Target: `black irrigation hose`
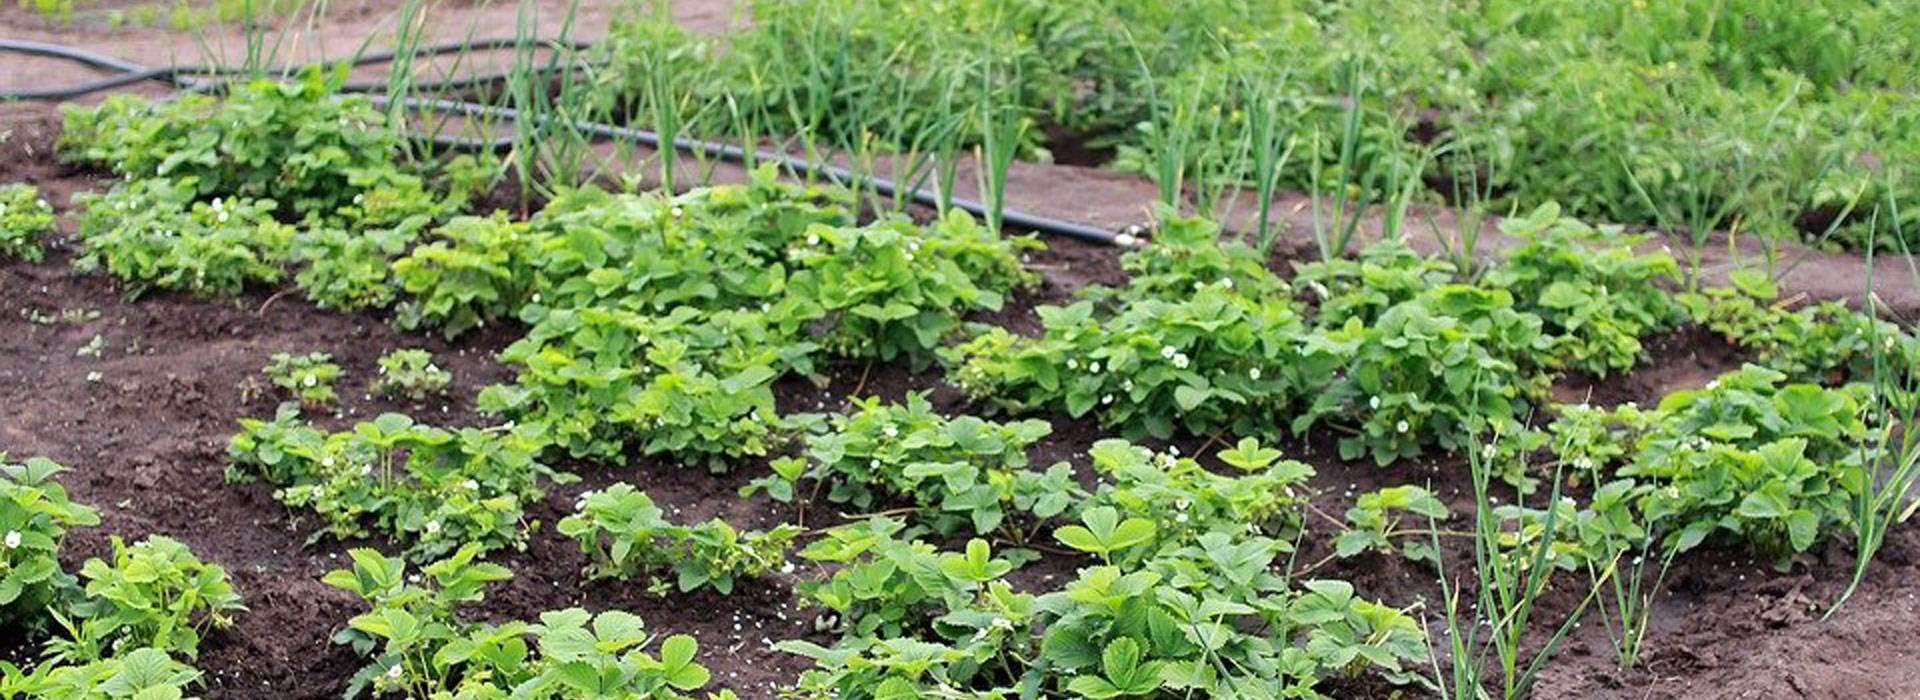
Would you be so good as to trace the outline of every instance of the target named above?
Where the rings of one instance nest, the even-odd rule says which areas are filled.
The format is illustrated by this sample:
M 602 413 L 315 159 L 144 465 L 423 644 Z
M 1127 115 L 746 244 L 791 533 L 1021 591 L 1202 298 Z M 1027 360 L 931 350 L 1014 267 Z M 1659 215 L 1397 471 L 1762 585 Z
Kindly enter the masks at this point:
M 0 101 L 71 99 L 140 82 L 153 81 L 184 89 L 218 89 L 220 81 L 203 81 L 198 78 L 237 75 L 237 69 L 186 65 L 157 68 L 140 65 L 107 55 L 57 44 L 0 38 L 0 51 L 67 60 L 121 74 L 86 83 L 50 88 L 26 88 L 0 91 Z M 524 45 L 513 39 L 487 39 L 470 42 L 441 44 L 418 47 L 413 55 L 441 55 L 466 51 L 518 48 Z M 497 72 L 415 84 L 430 89 L 455 89 L 502 81 L 511 76 L 510 72 Z M 389 62 L 400 56 L 396 50 L 387 50 L 359 55 L 350 61 L 355 66 Z M 385 80 L 347 82 L 340 91 L 362 93 L 382 90 L 389 86 Z M 536 47 L 558 47 L 578 51 L 593 46 L 590 42 L 559 40 L 538 43 Z M 290 74 L 306 67 L 302 65 L 269 69 L 267 73 Z
M 0 39 L 0 51 L 68 60 L 121 74 L 73 86 L 0 91 L 0 101 L 68 99 L 149 80 L 188 90 L 218 89 L 219 81 L 201 81 L 195 77 L 231 75 L 231 70 L 192 66 L 153 68 L 79 48 L 33 41 Z M 863 176 L 843 167 L 815 163 L 787 155 L 754 151 L 714 141 L 677 138 L 666 144 L 676 150 L 735 163 L 754 161 L 775 163 L 791 177 L 819 176 L 841 185 L 865 188 L 888 198 L 905 191 L 916 204 L 935 207 L 941 203 L 938 195 L 918 186 L 900 184 L 888 179 Z M 1002 210 L 1002 222 L 1015 227 L 1105 245 L 1128 245 L 1132 239 L 1101 228 L 1010 210 Z M 515 120 L 524 116 L 516 109 L 449 100 L 406 98 L 400 103 L 404 108 L 463 116 Z M 581 133 L 633 142 L 657 149 L 663 147 L 661 136 L 651 131 L 591 122 L 570 122 L 567 126 Z M 516 39 L 490 39 L 417 47 L 413 55 L 432 55 L 527 46 Z M 431 89 L 457 88 L 502 81 L 511 74 L 494 73 L 416 84 Z M 437 137 L 436 143 L 464 149 L 509 150 L 515 144 L 508 138 L 485 140 Z M 352 60 L 354 65 L 390 62 L 399 56 L 394 50 L 360 55 Z M 949 204 L 977 216 L 986 216 L 987 206 L 975 200 L 954 199 Z M 351 92 L 376 92 L 388 86 L 383 80 L 349 84 L 342 89 Z M 541 47 L 559 46 L 578 51 L 592 46 L 587 41 L 540 42 Z M 382 106 L 391 103 L 390 97 L 374 95 L 371 99 Z

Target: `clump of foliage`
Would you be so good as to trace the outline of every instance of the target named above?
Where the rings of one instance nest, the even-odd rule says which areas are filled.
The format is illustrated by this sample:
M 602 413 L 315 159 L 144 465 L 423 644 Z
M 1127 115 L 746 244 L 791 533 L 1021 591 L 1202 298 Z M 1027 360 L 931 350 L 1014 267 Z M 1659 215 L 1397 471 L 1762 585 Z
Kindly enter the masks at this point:
M 1223 236 L 1218 224 L 1206 218 L 1174 216 L 1163 210 L 1164 219 L 1148 245 L 1122 256 L 1122 266 L 1129 280 L 1122 290 L 1094 290 L 1094 298 L 1118 296 L 1126 300 L 1183 298 L 1206 286 L 1217 285 L 1254 298 L 1290 294 L 1290 286 L 1270 271 L 1258 251 L 1238 239 Z
M 1836 385 L 1876 377 L 1876 360 L 1882 370 L 1904 382 L 1920 362 L 1920 339 L 1896 324 L 1851 309 L 1837 302 L 1822 302 L 1796 310 L 1765 302 L 1776 293 L 1770 284 L 1754 283 L 1681 297 L 1696 321 L 1738 345 L 1758 352 L 1757 362 L 1788 374 L 1797 381 Z
M 1451 451 L 1465 447 L 1472 432 L 1509 425 L 1519 414 L 1525 399 L 1544 388 L 1542 378 L 1527 373 L 1515 362 L 1543 346 L 1539 318 L 1513 309 L 1513 298 L 1506 291 L 1449 283 L 1425 291 L 1411 299 L 1391 305 L 1371 324 L 1350 317 L 1342 327 L 1308 338 L 1308 355 L 1331 370 L 1307 410 L 1294 419 L 1293 428 L 1297 433 L 1319 424 L 1349 425 L 1353 429 L 1340 442 L 1340 456 L 1349 460 L 1368 453 L 1381 465 L 1418 454 L 1424 444 L 1436 444 Z
M 0 627 L 37 632 L 46 630 L 45 613 L 75 592 L 76 580 L 61 569 L 57 556 L 69 529 L 99 524 L 96 510 L 70 500 L 64 487 L 53 478 L 66 468 L 46 458 L 31 458 L 20 464 L 8 463 L 0 454 Z
M 1577 461 L 1621 455 L 1617 473 L 1651 488 L 1639 492 L 1633 503 L 1645 521 L 1669 523 L 1673 544 L 1684 551 L 1709 540 L 1747 544 L 1762 553 L 1784 557 L 1806 550 L 1852 523 L 1851 503 L 1871 477 L 1869 469 L 1879 461 L 1879 429 L 1864 421 L 1865 386 L 1857 385 L 1831 389 L 1809 384 L 1787 383 L 1783 373 L 1751 365 L 1719 377 L 1705 388 L 1671 393 L 1653 410 L 1622 409 L 1605 418 L 1575 415 L 1555 425 Z M 1621 447 L 1593 447 L 1604 440 Z
M 119 184 L 104 195 L 82 194 L 76 198 L 83 208 L 78 234 L 84 252 L 74 263 L 81 270 L 103 269 L 130 285 L 135 296 L 151 288 L 184 290 L 207 296 L 236 295 L 249 285 L 276 283 L 285 275 L 281 266 L 296 238 L 293 229 L 271 218 L 275 203 L 270 200 L 216 198 L 206 201 L 197 201 L 192 179 L 137 178 Z
M 467 621 L 458 615 L 458 607 L 482 601 L 487 585 L 512 577 L 506 568 L 477 560 L 482 548 L 471 544 L 409 576 L 405 562 L 368 549 L 350 550 L 351 568 L 331 571 L 323 581 L 362 598 L 370 610 L 354 617 L 334 640 L 371 659 L 351 681 L 346 697 L 402 695 L 410 697 L 505 698 L 613 697 L 665 700 L 682 698 L 708 684 L 711 672 L 695 661 L 698 645 L 691 636 L 675 635 L 658 641 L 638 616 L 615 610 L 595 614 L 576 608 L 542 613 L 538 623 L 516 621 L 494 624 Z M 732 694 L 722 690 L 708 700 L 731 700 Z
M 145 647 L 130 650 L 112 657 L 83 664 L 42 663 L 30 670 L 23 670 L 7 662 L 0 662 L 0 697 L 45 700 L 93 700 L 97 698 L 153 698 L 166 699 L 189 698 L 189 689 L 200 682 L 202 675 L 198 670 L 158 648 Z
M 530 333 L 500 353 L 501 362 L 522 367 L 516 384 L 487 387 L 477 400 L 481 409 L 541 426 L 548 442 L 574 456 L 624 460 L 628 444 L 637 444 L 643 454 L 673 453 L 702 458 L 717 470 L 736 457 L 765 455 L 791 432 L 776 411 L 771 383 L 789 368 L 811 368 L 807 357 L 812 345 L 792 339 L 793 329 L 770 325 L 777 320 L 761 312 L 717 312 L 708 315 L 687 307 L 666 315 L 652 315 L 599 307 L 573 309 L 530 310 Z
M 950 377 L 970 398 L 1017 412 L 1058 406 L 1074 417 L 1095 414 L 1102 425 L 1120 429 L 1125 435 L 1170 438 L 1178 429 L 1205 436 L 1221 430 L 1254 435 L 1278 434 L 1273 415 L 1301 397 L 1299 380 L 1305 364 L 1298 338 L 1303 328 L 1293 306 L 1283 298 L 1253 299 L 1215 282 L 1174 301 L 1142 299 L 1105 314 L 1092 301 L 1036 309 L 1046 330 L 1040 338 L 1024 338 L 997 327 L 945 352 L 955 368 Z
M 407 252 L 418 236 L 417 230 L 405 227 L 371 230 L 356 233 L 337 228 L 322 227 L 301 231 L 294 239 L 291 258 L 301 265 L 294 282 L 307 292 L 307 298 L 323 308 L 350 311 L 391 306 L 398 293 L 393 268 L 396 260 Z
M 1040 595 L 1018 592 L 1002 579 L 1014 564 L 993 556 L 986 542 L 973 539 L 963 552 L 940 552 L 923 543 L 895 540 L 900 524 L 878 521 L 834 530 L 802 555 L 843 563 L 831 579 L 801 592 L 835 611 L 846 633 L 832 649 L 796 640 L 776 646 L 814 659 L 815 667 L 803 674 L 798 687 L 805 697 L 885 697 L 903 694 L 970 695 L 1014 694 L 1022 686 L 1082 697 L 1179 697 L 1182 693 L 1241 694 L 1279 687 L 1306 698 L 1320 680 L 1375 668 L 1397 677 L 1425 656 L 1424 636 L 1412 618 L 1400 611 L 1355 597 L 1351 586 L 1339 581 L 1309 581 L 1296 590 L 1267 567 L 1282 550 L 1277 540 L 1235 532 L 1210 532 L 1189 546 L 1169 547 L 1142 564 L 1089 566 L 1063 588 Z M 1137 560 L 1136 551 L 1152 542 L 1154 527 L 1142 519 L 1106 523 L 1103 508 L 1088 512 L 1086 533 L 1062 538 L 1071 543 L 1090 537 L 1111 560 Z
M 90 559 L 82 567 L 81 576 L 86 579 L 85 598 L 71 607 L 73 638 L 53 640 L 48 646 L 49 659 L 85 663 L 107 658 L 123 648 L 155 648 L 174 655 L 196 656 L 200 641 L 209 630 L 231 626 L 230 614 L 246 610 L 221 566 L 202 562 L 181 542 L 157 534 L 129 547 L 118 536 L 112 537 L 112 560 Z
M 1662 285 L 1679 282 L 1679 264 L 1667 253 L 1637 254 L 1631 247 L 1642 239 L 1627 238 L 1614 231 L 1602 231 L 1560 214 L 1558 206 L 1546 203 L 1526 217 L 1502 221 L 1502 232 L 1520 238 L 1525 242 L 1507 252 L 1503 263 L 1488 270 L 1486 283 L 1509 290 L 1522 310 L 1540 316 L 1553 364 L 1599 376 L 1631 369 L 1644 353 L 1639 339 L 1674 325 L 1685 316 L 1683 308 Z
M 377 361 L 379 375 L 374 384 L 375 390 L 385 395 L 401 395 L 415 401 L 421 401 L 433 395 L 446 393 L 453 382 L 451 373 L 439 367 L 430 352 L 423 349 L 409 348 L 395 350 L 380 357 Z
M 649 572 L 672 570 L 678 591 L 687 592 L 707 585 L 724 594 L 732 592 L 736 579 L 758 577 L 789 568 L 786 556 L 801 528 L 786 524 L 772 530 L 740 532 L 718 517 L 697 525 L 685 526 L 670 522 L 647 494 L 625 483 L 582 495 L 577 512 L 558 523 L 560 534 L 576 539 L 591 561 L 591 574 L 597 578 L 631 578 Z M 669 591 L 665 578 L 652 576 L 652 588 L 664 595 Z
M 241 431 L 230 440 L 231 479 L 262 478 L 278 487 L 274 497 L 291 507 L 312 509 L 328 526 L 314 537 L 330 534 L 344 539 L 365 538 L 377 532 L 400 540 L 411 558 L 422 560 L 438 557 L 470 542 L 488 549 L 522 545 L 526 531 L 524 508 L 544 496 L 540 481 L 565 482 L 573 477 L 552 470 L 535 458 L 543 443 L 526 431 L 507 428 L 449 430 L 421 424 L 402 414 L 385 414 L 344 431 L 328 432 L 299 422 L 298 409 L 288 405 L 271 420 L 243 419 Z
M 1181 457 L 1172 451 L 1158 452 L 1120 440 L 1100 440 L 1088 452 L 1094 471 L 1103 478 L 1100 487 L 1082 507 L 1083 514 L 1099 508 L 1111 509 L 1117 516 L 1153 524 L 1155 531 L 1138 553 L 1149 556 L 1194 545 L 1204 535 L 1215 532 L 1241 532 L 1273 538 L 1278 549 L 1288 552 L 1303 528 L 1299 511 L 1308 495 L 1306 482 L 1314 473 L 1310 466 L 1284 458 L 1278 450 L 1264 447 L 1251 438 L 1243 438 L 1236 446 L 1219 452 L 1217 458 L 1239 472 L 1235 475 L 1222 475 L 1209 470 L 1190 457 Z
M 779 502 L 807 501 L 806 482 L 818 493 L 823 488 L 828 499 L 864 512 L 896 503 L 909 503 L 918 510 L 916 521 L 946 535 L 964 526 L 981 535 L 1005 531 L 1019 541 L 1024 522 L 1007 522 L 1012 513 L 1040 523 L 1061 513 L 1083 495 L 1064 462 L 1042 472 L 1028 468 L 1027 448 L 1052 431 L 1044 420 L 996 424 L 971 416 L 946 417 L 935 413 L 923 394 L 910 394 L 905 405 L 884 403 L 878 397 L 854 401 L 855 412 L 833 417 L 830 432 L 808 437 L 805 457 L 776 459 L 773 473 L 742 490 L 745 496 L 763 488 Z
M 29 634 L 16 639 L 23 642 L 47 631 L 47 617 L 58 622 L 63 634 L 44 641 L 42 662 L 23 668 L 0 660 L 0 697 L 81 700 L 110 697 L 179 698 L 200 679 L 200 673 L 178 658 L 197 656 L 200 641 L 211 630 L 229 626 L 232 613 L 245 610 L 221 567 L 200 561 L 183 543 L 157 534 L 129 547 L 117 535 L 111 539 L 112 559 L 88 559 L 80 571 L 86 585 L 60 567 L 57 557 L 68 528 L 99 524 L 96 511 L 71 501 L 54 477 L 65 468 L 41 457 L 10 465 L 0 454 L 0 586 L 0 626 Z
M 31 184 L 17 183 L 0 187 L 0 258 L 17 258 L 39 263 L 44 253 L 40 238 L 54 230 L 54 210 Z
M 829 530 L 800 556 L 835 565 L 829 577 L 799 585 L 801 594 L 827 611 L 820 621 L 842 634 L 831 649 L 799 640 L 776 645 L 815 660 L 797 688 L 803 697 L 883 697 L 907 695 L 994 696 L 1028 690 L 1084 697 L 1174 697 L 1193 692 L 1219 696 L 1283 687 L 1296 696 L 1313 697 L 1316 683 L 1373 668 L 1399 678 L 1425 657 L 1424 636 L 1406 613 L 1354 597 L 1352 587 L 1337 581 L 1311 581 L 1298 588 L 1270 568 L 1291 547 L 1287 538 L 1298 535 L 1300 513 L 1295 491 L 1312 471 L 1248 439 L 1218 455 L 1242 475 L 1216 475 L 1194 462 L 1116 441 L 1103 441 L 1090 451 L 1104 484 L 1079 512 L 1078 524 L 1057 528 L 1056 540 L 1100 559 L 1063 587 L 1037 594 L 1018 591 L 1005 579 L 1023 557 L 997 556 L 985 540 L 969 540 L 963 551 L 945 552 L 921 541 L 901 539 L 906 524 L 882 517 Z
M 685 305 L 708 310 L 734 309 L 775 301 L 787 288 L 789 247 L 806 240 L 810 228 L 816 225 L 838 228 L 854 224 L 845 190 L 780 183 L 773 166 L 756 168 L 746 185 L 716 185 L 673 196 L 662 193 L 610 194 L 590 187 L 561 193 L 532 220 L 533 251 L 531 263 L 542 298 L 535 303 L 548 308 L 572 308 L 591 305 L 663 313 Z
M 273 385 L 283 391 L 289 399 L 310 407 L 326 406 L 337 402 L 337 396 L 332 386 L 342 373 L 342 369 L 333 362 L 330 354 L 322 352 L 314 352 L 303 355 L 294 355 L 287 353 L 276 353 L 262 372 Z
M 945 336 L 959 328 L 962 314 L 976 310 L 999 310 L 1005 294 L 1036 279 L 1019 263 L 1018 250 L 1039 245 L 1031 239 L 1003 239 L 974 221 L 968 213 L 955 209 L 927 229 L 897 218 L 858 228 L 812 227 L 803 245 L 793 246 L 787 254 L 799 271 L 791 278 L 791 293 L 818 307 L 825 315 L 821 346 L 842 357 L 888 361 L 902 357 L 923 365 Z
M 1407 530 L 1401 523 L 1411 516 L 1429 524 L 1447 519 L 1451 515 L 1445 505 L 1425 487 L 1403 485 L 1384 488 L 1362 494 L 1345 514 L 1347 526 L 1334 540 L 1335 553 L 1342 557 L 1352 557 L 1368 551 L 1400 554 L 1411 561 L 1434 560 L 1439 554 L 1431 545 L 1431 538 L 1417 538 L 1425 529 Z
M 288 220 L 392 226 L 409 216 L 431 215 L 440 203 L 427 196 L 421 178 L 396 166 L 406 158 L 401 137 L 386 127 L 384 114 L 363 97 L 336 94 L 345 80 L 347 65 L 308 68 L 293 82 L 263 80 L 236 86 L 223 99 L 195 92 L 159 103 L 131 96 L 114 96 L 95 108 L 68 108 L 59 146 L 72 159 L 106 165 L 134 179 L 168 179 L 180 184 L 191 201 L 219 198 L 271 202 L 265 211 Z
M 434 231 L 432 239 L 393 263 L 393 274 L 410 297 L 399 305 L 397 324 L 404 329 L 438 327 L 449 338 L 516 312 L 532 293 L 531 275 L 527 268 L 527 248 L 532 242 L 526 235 L 527 223 L 509 221 L 503 212 L 487 217 L 465 216 L 456 218 Z

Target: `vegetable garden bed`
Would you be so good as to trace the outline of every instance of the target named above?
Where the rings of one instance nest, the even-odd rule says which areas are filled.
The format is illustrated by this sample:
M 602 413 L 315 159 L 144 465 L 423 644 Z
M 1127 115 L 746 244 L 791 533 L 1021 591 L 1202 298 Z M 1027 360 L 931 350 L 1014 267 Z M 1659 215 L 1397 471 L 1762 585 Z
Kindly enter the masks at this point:
M 474 158 L 406 160 L 374 110 L 334 96 L 319 72 L 162 105 L 115 99 L 100 107 L 2 106 L 0 157 L 0 211 L 0 458 L 8 588 L 0 588 L 4 697 L 95 697 L 131 682 L 213 697 L 433 696 L 586 696 L 595 685 L 614 697 L 921 697 L 1452 696 L 1464 684 L 1537 697 L 1883 697 L 1920 683 L 1920 654 L 1892 645 L 1916 627 L 1920 537 L 1905 526 L 1903 466 L 1916 452 L 1904 434 L 1920 342 L 1904 330 L 1738 270 L 1707 284 L 1643 239 L 1563 217 L 1551 204 L 1499 223 L 1511 244 L 1464 262 L 1387 239 L 1326 260 L 1304 245 L 1257 253 L 1204 220 L 1163 211 L 1138 251 L 1027 237 L 955 213 L 874 214 L 845 192 L 750 175 L 746 184 L 635 193 L 558 189 L 528 200 Z M 1489 612 L 1500 574 L 1533 605 L 1530 622 Z M 190 582 L 201 601 L 155 612 L 139 594 Z M 1504 654 L 1545 663 L 1537 679 L 1501 675 Z M 1855 568 L 1862 540 L 1878 561 Z

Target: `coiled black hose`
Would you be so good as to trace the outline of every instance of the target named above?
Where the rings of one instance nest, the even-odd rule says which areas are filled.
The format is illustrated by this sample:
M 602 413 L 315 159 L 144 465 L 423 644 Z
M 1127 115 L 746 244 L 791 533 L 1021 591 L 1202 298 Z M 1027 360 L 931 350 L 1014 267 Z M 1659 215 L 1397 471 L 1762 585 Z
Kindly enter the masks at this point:
M 0 100 L 64 100 L 153 80 L 184 90 L 217 90 L 224 82 L 208 79 L 234 75 L 233 70 L 199 66 L 149 67 L 107 55 L 68 46 L 24 40 L 0 39 L 0 51 L 67 60 L 119 74 L 98 80 L 69 86 L 0 90 Z M 781 154 L 754 151 L 715 141 L 677 138 L 666 144 L 656 132 L 592 122 L 570 122 L 569 127 L 581 133 L 633 142 L 656 149 L 664 147 L 733 163 L 772 162 L 793 177 L 821 177 L 841 185 L 864 187 L 888 198 L 904 192 L 917 204 L 934 207 L 941 203 L 937 194 L 917 186 L 861 175 L 848 169 Z M 1006 209 L 1001 218 L 1008 225 L 1050 235 L 1058 235 L 1104 245 L 1130 244 L 1133 238 L 1097 227 Z M 403 108 L 441 114 L 509 120 L 524 118 L 519 110 L 470 102 L 439 99 L 407 98 L 400 101 Z M 414 55 L 441 55 L 465 51 L 513 48 L 526 45 L 516 39 L 489 39 L 418 47 Z M 511 73 L 500 72 L 420 83 L 426 89 L 455 89 L 504 81 Z M 457 148 L 503 150 L 513 147 L 512 139 L 481 140 L 439 137 L 436 142 Z M 351 60 L 354 65 L 390 62 L 399 55 L 391 50 L 360 55 Z M 344 85 L 342 91 L 372 93 L 386 89 L 385 81 L 368 81 Z M 955 198 L 950 205 L 983 217 L 988 209 L 982 202 Z M 540 46 L 578 51 L 591 47 L 590 41 L 548 41 Z M 370 99 L 383 106 L 392 103 L 388 96 L 376 95 Z

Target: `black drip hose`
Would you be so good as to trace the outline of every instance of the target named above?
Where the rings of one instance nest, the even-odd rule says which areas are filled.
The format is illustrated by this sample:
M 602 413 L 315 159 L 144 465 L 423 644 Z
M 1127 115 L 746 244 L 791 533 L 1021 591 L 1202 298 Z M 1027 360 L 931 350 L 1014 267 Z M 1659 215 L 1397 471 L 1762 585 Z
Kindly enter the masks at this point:
M 732 163 L 771 162 L 793 177 L 821 177 L 841 185 L 864 188 L 887 198 L 905 192 L 914 203 L 929 206 L 942 204 L 937 194 L 917 186 L 861 175 L 848 169 L 782 154 L 754 151 L 719 142 L 680 137 L 665 144 L 657 133 L 628 127 L 590 122 L 570 122 L 568 127 L 585 134 L 637 143 L 657 150 L 663 146 Z M 141 82 L 155 81 L 186 90 L 217 90 L 222 82 L 202 78 L 234 75 L 234 70 L 195 66 L 148 67 L 103 54 L 57 44 L 0 38 L 0 51 L 67 60 L 120 74 L 88 83 L 52 88 L 31 88 L 0 91 L 0 101 L 69 99 Z M 1134 239 L 1102 228 L 1011 210 L 1002 210 L 1002 222 L 1015 227 L 1105 245 L 1131 245 Z M 519 110 L 470 102 L 437 99 L 405 98 L 399 104 L 406 109 L 471 117 L 511 120 L 524 118 Z M 523 47 L 527 45 L 515 39 L 488 39 L 418 47 L 413 55 L 440 55 L 459 52 Z M 438 137 L 435 143 L 463 149 L 504 151 L 513 148 L 512 138 L 484 140 Z M 502 72 L 417 84 L 432 89 L 452 89 L 502 81 L 511 74 Z M 351 61 L 355 65 L 390 62 L 398 56 L 394 51 L 361 54 Z M 977 216 L 985 216 L 988 208 L 981 202 L 955 198 L 949 204 Z M 378 92 L 388 87 L 386 81 L 368 81 L 342 86 L 345 92 Z M 539 46 L 580 51 L 592 46 L 588 41 L 549 41 Z M 369 99 L 385 107 L 393 102 L 388 96 L 376 95 Z

